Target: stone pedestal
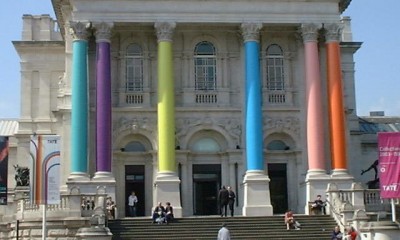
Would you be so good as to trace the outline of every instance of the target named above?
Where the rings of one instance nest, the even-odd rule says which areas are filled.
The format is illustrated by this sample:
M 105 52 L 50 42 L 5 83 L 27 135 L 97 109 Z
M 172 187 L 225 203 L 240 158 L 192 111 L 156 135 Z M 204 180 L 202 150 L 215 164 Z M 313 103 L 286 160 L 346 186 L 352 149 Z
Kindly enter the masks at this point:
M 270 180 L 268 176 L 262 171 L 247 171 L 243 181 L 244 187 L 244 197 L 243 216 L 273 216 L 273 209 L 271 204 L 270 195 L 269 184 Z
M 105 172 L 96 172 L 95 176 L 91 180 L 87 174 L 73 173 L 68 177 L 67 184 L 67 188 L 69 192 L 73 189 L 79 189 L 79 194 L 105 194 L 112 197 L 112 199 L 115 199 L 116 180 L 111 173 Z
M 154 182 L 155 192 L 155 201 L 152 205 L 156 206 L 157 202 L 161 202 L 164 206 L 166 202 L 170 202 L 173 208 L 175 217 L 182 217 L 182 210 L 180 198 L 180 181 L 176 173 L 170 172 L 158 172 Z
M 331 183 L 335 183 L 338 187 L 340 189 L 349 189 L 351 188 L 353 183 L 354 183 L 354 177 L 348 173 L 348 171 L 344 169 L 337 169 L 333 170 L 330 177 L 331 177 Z
M 327 186 L 330 180 L 329 174 L 328 176 L 325 171 L 321 170 L 309 170 L 307 173 L 305 184 L 306 184 L 306 197 L 305 212 L 306 214 L 310 214 L 309 202 L 315 200 L 317 195 L 321 195 L 323 201 L 327 200 L 326 199 L 326 194 Z
M 78 229 L 78 231 L 76 235 L 76 238 L 80 240 L 111 240 L 112 238 L 112 234 L 109 229 L 110 228 L 104 227 L 88 227 L 86 228 L 82 228 Z

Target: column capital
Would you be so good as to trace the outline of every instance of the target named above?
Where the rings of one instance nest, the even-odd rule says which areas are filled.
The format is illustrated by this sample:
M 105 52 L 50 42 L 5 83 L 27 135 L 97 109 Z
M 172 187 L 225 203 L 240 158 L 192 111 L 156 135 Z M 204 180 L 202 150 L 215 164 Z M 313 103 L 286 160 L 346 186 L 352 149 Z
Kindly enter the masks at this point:
M 262 24 L 260 23 L 242 23 L 241 26 L 241 30 L 244 41 L 245 42 L 250 41 L 254 41 L 259 42 L 259 38 L 260 38 L 259 34 L 262 27 Z
M 303 40 L 304 43 L 309 42 L 317 42 L 318 38 L 318 30 L 322 27 L 320 26 L 322 25 L 313 23 L 310 23 L 306 24 L 302 24 L 301 27 L 301 32 Z
M 88 40 L 89 33 L 88 29 L 90 28 L 90 23 L 74 22 L 70 22 L 70 34 L 73 36 L 74 40 Z
M 154 26 L 155 27 L 158 40 L 158 42 L 165 41 L 172 42 L 173 32 L 176 26 L 176 23 L 174 22 L 156 22 Z
M 110 42 L 110 40 L 112 33 L 113 23 L 101 22 L 97 23 L 94 23 L 94 28 L 95 32 L 96 42 Z
M 325 34 L 327 44 L 329 42 L 339 42 L 341 38 L 341 33 L 344 25 L 336 23 L 331 23 L 329 24 L 325 24 L 324 27 L 326 31 Z

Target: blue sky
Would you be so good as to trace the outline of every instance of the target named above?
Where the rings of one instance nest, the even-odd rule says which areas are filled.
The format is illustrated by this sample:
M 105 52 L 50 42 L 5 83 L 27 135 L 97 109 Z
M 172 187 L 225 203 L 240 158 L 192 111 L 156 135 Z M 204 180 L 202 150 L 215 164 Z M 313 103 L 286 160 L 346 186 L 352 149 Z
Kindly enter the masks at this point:
M 400 0 L 353 0 L 343 15 L 351 17 L 352 21 L 353 40 L 364 43 L 355 55 L 356 70 L 355 75 L 357 110 L 358 116 L 368 116 L 370 111 L 385 111 L 385 116 L 400 116 L 400 97 L 398 91 L 400 76 L 400 32 L 398 28 L 400 17 L 398 11 L 400 7 Z M 49 14 L 54 17 L 51 0 L 2 0 L 2 6 L 0 10 L 0 19 L 3 24 L 0 39 L 0 80 L 0 118 L 18 118 L 20 114 L 20 73 L 19 58 L 13 46 L 11 41 L 21 39 L 22 19 L 22 14 Z

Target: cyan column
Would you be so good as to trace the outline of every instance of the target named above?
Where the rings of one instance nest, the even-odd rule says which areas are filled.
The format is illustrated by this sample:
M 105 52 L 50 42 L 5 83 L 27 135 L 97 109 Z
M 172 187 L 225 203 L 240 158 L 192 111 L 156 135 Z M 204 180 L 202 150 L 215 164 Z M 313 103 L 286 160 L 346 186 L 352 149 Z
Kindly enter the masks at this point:
M 243 215 L 248 216 L 258 216 L 273 215 L 272 206 L 270 202 L 269 182 L 270 180 L 264 170 L 263 143 L 262 112 L 262 105 L 260 69 L 260 59 L 259 32 L 262 27 L 260 23 L 243 23 L 241 27 L 244 40 L 245 60 L 245 83 L 246 87 L 245 102 L 245 125 L 246 147 L 246 153 L 247 169 L 244 181 L 244 198 Z
M 112 135 L 112 111 L 111 100 L 112 102 L 111 93 L 111 59 L 110 52 L 111 46 L 110 42 L 111 32 L 111 24 L 104 23 L 95 24 L 96 50 L 96 171 L 95 178 L 111 176 L 112 142 L 111 144 Z
M 72 45 L 73 50 L 72 63 L 72 80 L 71 127 L 71 173 L 70 178 L 87 176 L 88 166 L 87 156 L 88 142 L 88 67 L 87 63 L 88 59 L 88 32 L 85 24 L 80 22 L 75 23 L 71 23 L 71 27 L 73 36 L 74 37 Z
M 246 148 L 247 170 L 264 170 L 263 146 L 262 110 L 261 107 L 262 102 L 261 91 L 262 93 L 260 77 L 260 63 L 259 56 L 260 52 L 258 38 L 258 29 L 253 29 L 259 26 L 252 26 L 253 32 L 250 33 L 246 32 L 244 43 L 245 53 L 245 84 L 246 88 L 245 101 L 246 106 L 245 110 Z

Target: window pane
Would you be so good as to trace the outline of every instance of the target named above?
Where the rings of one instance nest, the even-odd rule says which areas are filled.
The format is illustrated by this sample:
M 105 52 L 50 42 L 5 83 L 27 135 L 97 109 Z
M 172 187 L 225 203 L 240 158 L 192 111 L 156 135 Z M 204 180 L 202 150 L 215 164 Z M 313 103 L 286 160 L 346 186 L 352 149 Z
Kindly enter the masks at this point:
M 138 91 L 142 91 L 143 89 L 143 62 L 142 51 L 141 47 L 137 44 L 132 44 L 127 47 L 126 54 L 126 90 L 127 92 Z
M 271 44 L 267 49 L 267 57 L 266 61 L 267 65 L 266 67 L 267 71 L 267 86 L 268 90 L 284 90 L 284 81 L 285 83 L 284 74 L 284 69 L 283 52 L 280 46 L 276 44 Z
M 202 42 L 197 44 L 195 48 L 194 56 L 195 72 L 195 90 L 215 90 L 216 84 L 216 61 L 215 48 L 211 43 L 207 42 Z

